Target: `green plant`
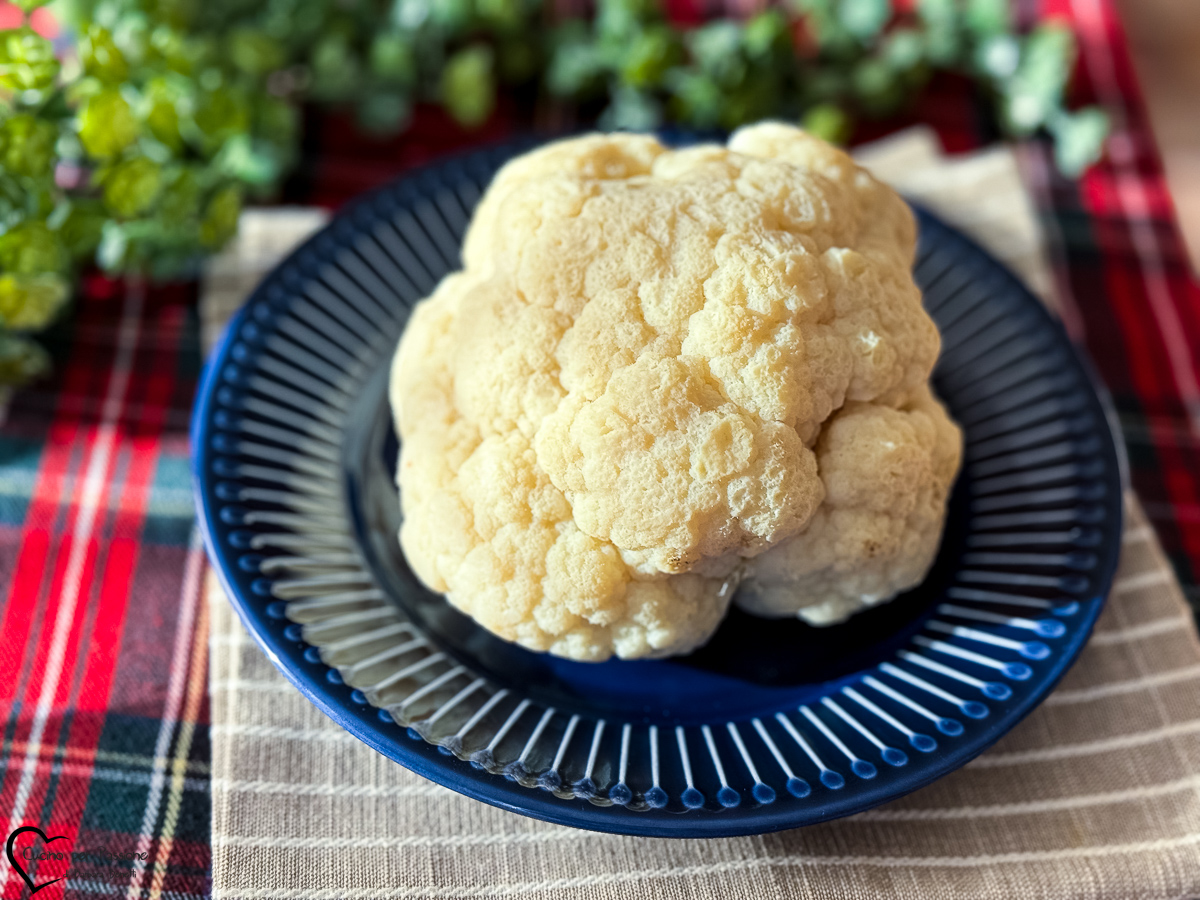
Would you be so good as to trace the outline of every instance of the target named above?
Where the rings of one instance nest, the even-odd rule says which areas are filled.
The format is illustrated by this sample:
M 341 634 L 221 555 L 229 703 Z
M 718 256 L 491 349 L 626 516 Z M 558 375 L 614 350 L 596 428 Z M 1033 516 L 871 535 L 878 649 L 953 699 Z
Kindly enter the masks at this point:
M 792 0 L 742 21 L 721 19 L 681 34 L 668 27 L 654 0 L 602 0 L 592 22 L 571 21 L 553 31 L 546 87 L 563 97 L 604 96 L 610 98 L 600 120 L 610 127 L 647 128 L 673 121 L 701 128 L 732 128 L 769 115 L 793 118 L 827 139 L 845 141 L 856 119 L 887 117 L 912 100 L 937 70 L 958 72 L 972 78 L 993 97 L 1002 131 L 1021 138 L 1043 129 L 1054 137 L 1059 167 L 1074 177 L 1098 158 L 1108 118 L 1097 107 L 1068 113 L 1063 102 L 1075 56 L 1074 34 L 1062 23 L 1048 22 L 1023 35 L 1014 32 L 1007 0 L 917 0 L 910 12 L 897 14 L 890 0 Z
M 1006 0 L 918 0 L 914 11 L 897 13 L 889 0 L 791 0 L 744 21 L 724 19 L 683 31 L 667 22 L 657 0 L 598 0 L 592 18 L 550 23 L 544 0 L 59 0 L 53 11 L 77 33 L 74 49 L 58 60 L 49 41 L 26 24 L 0 33 L 0 383 L 25 380 L 46 370 L 47 355 L 30 336 L 60 314 L 79 268 L 94 264 L 109 272 L 167 276 L 186 274 L 233 235 L 244 198 L 269 195 L 296 157 L 298 110 L 302 101 L 353 107 L 363 130 L 388 134 L 404 129 L 415 101 L 438 103 L 467 127 L 489 118 L 501 85 L 540 84 L 553 96 L 603 105 L 599 123 L 606 127 L 652 128 L 671 121 L 702 128 L 729 128 L 767 116 L 787 117 L 832 140 L 847 140 L 857 119 L 890 115 L 914 97 L 937 69 L 964 72 L 993 96 L 1001 129 L 1017 137 L 1048 130 L 1062 171 L 1075 175 L 1097 158 L 1109 124 L 1096 107 L 1069 113 L 1063 103 L 1075 52 L 1072 32 L 1051 22 L 1023 35 L 1014 33 Z M 27 14 L 42 0 L 18 0 Z

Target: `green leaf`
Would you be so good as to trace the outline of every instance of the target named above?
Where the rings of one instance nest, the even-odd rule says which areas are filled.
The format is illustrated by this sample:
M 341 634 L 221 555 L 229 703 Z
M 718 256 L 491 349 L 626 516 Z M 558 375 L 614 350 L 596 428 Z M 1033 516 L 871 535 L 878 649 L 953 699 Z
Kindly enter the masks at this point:
M 620 42 L 628 40 L 646 23 L 658 20 L 661 16 L 656 0 L 598 0 L 595 20 L 597 30 L 602 39 Z
M 431 0 L 428 6 L 429 11 L 428 15 L 430 23 L 450 35 L 456 35 L 466 30 L 471 21 L 473 12 L 471 0 Z
M 91 156 L 103 159 L 117 155 L 134 142 L 141 131 L 130 105 L 117 87 L 106 87 L 87 100 L 80 114 L 78 132 L 79 138 L 84 148 Z
M 493 53 L 490 47 L 475 45 L 459 51 L 450 58 L 443 71 L 440 86 L 440 97 L 448 112 L 460 123 L 469 127 L 480 125 L 490 116 L 495 104 L 495 78 L 493 72 Z
M 1009 4 L 1010 0 L 966 0 L 963 18 L 966 29 L 978 38 L 1000 35 L 1008 32 L 1011 26 Z
M 183 138 L 180 128 L 179 102 L 184 99 L 178 86 L 166 78 L 154 78 L 146 86 L 143 95 L 145 106 L 144 119 L 151 135 L 175 153 L 179 153 L 183 144 Z
M 800 86 L 802 90 L 802 102 L 805 107 L 827 102 L 839 103 L 851 94 L 851 74 L 840 67 L 817 67 L 806 72 Z
M 313 49 L 310 63 L 312 75 L 312 94 L 316 99 L 327 102 L 340 102 L 352 97 L 360 85 L 358 60 L 345 35 L 338 33 L 333 33 L 322 38 Z
M 96 261 L 106 272 L 114 272 L 120 269 L 125 263 L 128 255 L 129 243 L 123 224 L 110 220 L 104 223 L 101 239 L 96 251 Z
M 46 351 L 34 341 L 22 336 L 0 333 L 0 383 L 14 385 L 24 384 L 49 372 L 51 365 L 50 358 Z
M 230 137 L 224 144 L 212 163 L 212 170 L 241 182 L 258 187 L 264 187 L 273 183 L 278 179 L 280 172 L 279 162 L 268 143 L 259 141 L 254 141 L 246 134 L 237 134 Z
M 180 228 L 192 224 L 198 216 L 200 208 L 200 189 L 199 180 L 194 170 L 190 168 L 180 168 L 168 175 L 159 203 L 159 213 L 167 227 Z
M 196 68 L 203 55 L 202 48 L 188 41 L 179 33 L 164 25 L 158 25 L 150 35 L 148 58 L 150 64 L 164 67 L 172 71 L 189 77 Z
M 110 31 L 97 25 L 90 25 L 80 43 L 80 57 L 86 74 L 106 84 L 119 84 L 129 77 L 129 66 L 125 56 L 116 44 Z
M 150 50 L 150 31 L 151 23 L 146 12 L 139 10 L 130 10 L 118 20 L 112 31 L 112 36 L 116 46 L 123 55 L 132 72 L 144 65 Z
M 1016 72 L 1004 87 L 1003 112 L 1005 124 L 1011 132 L 1019 136 L 1030 134 L 1048 121 L 1055 109 L 1059 108 L 1075 55 L 1075 47 L 1073 33 L 1062 25 L 1041 25 L 1023 41 L 1021 56 Z
M 849 116 L 841 107 L 831 103 L 824 103 L 811 107 L 804 115 L 800 124 L 804 130 L 831 143 L 842 144 L 848 140 L 852 131 L 852 121 Z
M 6 273 L 0 276 L 0 327 L 21 331 L 34 331 L 43 329 L 53 320 L 64 304 L 69 294 L 69 284 L 60 274 L 46 273 L 23 275 Z
M 589 95 L 604 89 L 603 79 L 606 69 L 602 55 L 596 45 L 583 29 L 562 28 L 554 36 L 552 53 L 545 77 L 547 88 L 552 94 L 562 97 L 577 97 Z
M 60 66 L 54 55 L 51 42 L 28 27 L 24 27 L 0 31 L 0 87 L 13 91 L 45 90 L 53 85 Z
M 411 117 L 411 104 L 406 95 L 399 93 L 391 93 L 373 92 L 359 106 L 357 111 L 359 124 L 367 133 L 386 136 L 395 134 L 402 130 Z
M 977 70 L 987 76 L 998 81 L 1004 81 L 1013 76 L 1017 70 L 1020 60 L 1020 44 L 1017 38 L 1010 34 L 997 34 L 987 38 L 977 47 L 975 55 L 975 65 Z
M 59 237 L 71 257 L 76 260 L 84 260 L 90 258 L 96 251 L 102 237 L 103 228 L 107 215 L 101 203 L 92 199 L 81 198 L 72 200 L 67 215 L 58 228 Z
M 11 274 L 30 275 L 65 271 L 69 263 L 66 252 L 57 234 L 44 223 L 36 221 L 26 221 L 11 228 L 0 236 L 0 269 Z
M 791 36 L 787 20 L 778 9 L 769 9 L 752 17 L 746 24 L 742 34 L 743 46 L 747 55 L 752 59 L 762 59 L 790 52 L 791 46 Z
M 1077 177 L 1101 157 L 1105 140 L 1110 130 L 1109 116 L 1102 108 L 1092 106 L 1073 113 L 1062 113 L 1053 120 L 1051 128 L 1054 138 L 1055 159 L 1059 170 L 1068 177 Z
M 249 130 L 251 118 L 248 102 L 243 92 L 227 86 L 219 85 L 213 89 L 205 91 L 198 97 L 192 122 L 199 133 L 199 142 L 207 154 L 215 154 L 225 142 L 236 136 L 245 134 Z
M 626 87 L 619 87 L 614 90 L 610 104 L 601 115 L 599 123 L 602 129 L 611 130 L 649 131 L 661 126 L 662 121 L 662 109 L 653 97 L 643 92 Z
M 804 23 L 807 30 L 817 45 L 823 63 L 838 62 L 855 57 L 862 52 L 862 43 L 844 25 L 841 17 L 840 0 L 805 0 L 795 4 L 804 15 Z
M 510 84 L 518 84 L 526 82 L 535 76 L 541 62 L 541 47 L 535 38 L 519 32 L 501 40 L 498 49 L 498 68 L 502 80 Z
M 415 82 L 417 69 L 415 55 L 409 39 L 405 34 L 397 32 L 384 32 L 375 37 L 371 44 L 369 54 L 369 62 L 371 73 L 390 85 L 409 86 Z
M 862 109 L 873 115 L 880 116 L 894 111 L 903 100 L 902 88 L 893 71 L 884 60 L 876 58 L 868 58 L 857 64 L 852 73 L 852 84 L 855 97 Z
M 475 6 L 478 16 L 487 24 L 498 29 L 511 31 L 521 24 L 524 12 L 521 0 L 476 0 Z
M 267 94 L 260 94 L 255 105 L 253 118 L 255 134 L 276 145 L 282 153 L 290 152 L 299 133 L 299 113 L 294 105 Z
M 99 180 L 102 185 L 105 204 L 117 217 L 132 218 L 147 211 L 157 200 L 162 188 L 162 171 L 160 165 L 142 155 L 121 162 L 104 172 Z
M 401 28 L 410 31 L 417 31 L 428 19 L 430 14 L 431 0 L 395 0 L 392 7 L 391 18 L 392 23 Z
M 259 29 L 245 27 L 235 29 L 228 35 L 228 48 L 229 58 L 237 69 L 251 76 L 260 77 L 283 67 L 287 61 L 285 48 L 276 40 Z
M 643 89 L 658 85 L 666 71 L 682 59 L 682 48 L 672 29 L 664 25 L 653 25 L 639 32 L 628 49 L 621 70 L 621 76 L 625 84 L 634 88 Z
M 732 89 L 725 95 L 721 110 L 719 124 L 724 130 L 731 131 L 743 125 L 759 121 L 772 115 L 779 106 L 778 85 L 772 80 L 760 80 L 751 78 L 745 83 Z
M 882 58 L 890 68 L 899 72 L 907 72 L 921 65 L 924 61 L 925 43 L 923 35 L 915 29 L 907 28 L 897 28 L 888 35 L 884 42 L 882 50 Z
M 174 30 L 188 30 L 192 29 L 198 17 L 198 12 L 201 7 L 201 0 L 153 0 L 153 9 L 156 17 Z
M 701 71 L 718 82 L 726 85 L 738 83 L 745 75 L 746 65 L 740 53 L 743 42 L 743 30 L 740 24 L 728 20 L 714 22 L 696 29 L 688 34 L 688 48 L 695 63 Z
M 878 35 L 890 18 L 892 13 L 890 0 L 841 0 L 837 7 L 837 14 L 842 26 L 860 42 L 867 43 Z
M 926 25 L 926 46 L 929 59 L 938 66 L 949 66 L 955 63 L 963 53 L 964 45 L 959 27 L 958 12 L 956 0 L 918 0 L 917 11 L 920 18 Z
M 44 178 L 35 183 L 36 187 L 30 183 L 29 179 L 19 177 L 0 168 L 0 231 L 13 227 L 28 219 L 40 218 L 45 214 L 40 211 L 45 202 L 38 194 L 46 190 Z
M 672 109 L 677 119 L 689 125 L 699 128 L 714 128 L 720 124 L 725 100 L 725 95 L 719 84 L 711 75 L 694 69 L 680 69 L 672 72 L 669 84 L 672 94 Z
M 242 206 L 241 191 L 235 186 L 230 185 L 217 190 L 207 203 L 200 227 L 200 241 L 202 246 L 210 250 L 217 250 L 236 234 Z
M 957 0 L 917 0 L 916 9 L 919 17 L 928 26 L 952 26 L 956 23 L 958 15 Z
M 1029 36 L 1023 45 L 1018 78 L 1039 90 L 1046 93 L 1061 93 L 1067 82 L 1075 57 L 1075 44 L 1073 32 L 1067 27 L 1056 24 L 1039 26 Z
M 11 116 L 0 125 L 0 166 L 10 172 L 35 178 L 45 178 L 53 173 L 56 154 L 55 149 L 59 132 L 55 125 L 29 114 L 17 114 Z

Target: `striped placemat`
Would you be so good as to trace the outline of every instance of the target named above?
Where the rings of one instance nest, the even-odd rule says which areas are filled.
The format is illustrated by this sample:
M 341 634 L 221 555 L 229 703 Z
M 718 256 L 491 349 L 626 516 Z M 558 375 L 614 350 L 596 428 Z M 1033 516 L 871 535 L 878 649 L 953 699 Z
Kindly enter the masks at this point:
M 748 838 L 676 841 L 591 834 L 508 814 L 431 784 L 377 754 L 329 721 L 290 686 L 252 642 L 213 579 L 206 586 L 211 608 L 213 897 L 318 900 L 384 897 L 491 897 L 604 898 L 628 896 L 853 898 L 860 897 L 1180 898 L 1200 895 L 1200 647 L 1182 593 L 1135 498 L 1129 495 L 1121 566 L 1114 591 L 1093 638 L 1056 693 L 994 748 L 961 770 L 892 804 L 849 818 L 793 831 Z M 876 171 L 986 244 L 1049 300 L 1052 289 L 1031 207 L 1011 151 L 1000 148 L 964 158 L 943 159 L 928 136 L 918 132 L 866 150 L 862 156 Z M 228 276 L 203 304 L 209 322 L 220 321 L 243 286 Z M 289 230 L 250 215 L 242 231 L 259 242 L 253 260 L 274 259 L 283 248 L 263 245 L 262 236 Z M 316 225 L 311 218 L 288 239 Z

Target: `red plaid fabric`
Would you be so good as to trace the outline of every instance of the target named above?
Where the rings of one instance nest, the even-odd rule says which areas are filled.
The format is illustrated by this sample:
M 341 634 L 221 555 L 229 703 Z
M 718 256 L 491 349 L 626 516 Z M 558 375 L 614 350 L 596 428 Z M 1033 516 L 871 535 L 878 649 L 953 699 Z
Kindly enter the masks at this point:
M 1043 0 L 1041 15 L 1069 19 L 1076 27 L 1082 53 L 1076 76 L 1080 99 L 1098 101 L 1112 112 L 1115 126 L 1105 159 L 1075 184 L 1057 176 L 1043 147 L 1025 154 L 1027 180 L 1035 194 L 1050 240 L 1069 328 L 1086 347 L 1114 398 L 1129 455 L 1132 481 L 1194 608 L 1200 603 L 1200 397 L 1200 286 L 1194 281 L 1119 20 L 1108 0 Z
M 58 373 L 51 382 L 0 401 L 0 803 L 1 838 L 19 826 L 38 826 L 69 859 L 21 860 L 34 884 L 62 878 L 37 896 L 188 898 L 209 892 L 209 765 L 206 698 L 206 611 L 198 596 L 204 562 L 194 534 L 187 457 L 187 419 L 200 359 L 193 289 L 120 289 L 98 281 L 51 338 Z M 1117 18 L 1108 0 L 1046 0 L 1022 5 L 1023 14 L 1068 18 L 1080 32 L 1080 99 L 1096 98 L 1113 112 L 1117 125 L 1108 158 L 1075 184 L 1055 175 L 1045 146 L 1032 144 L 1020 154 L 1049 238 L 1069 327 L 1087 346 L 1115 400 L 1130 453 L 1132 479 L 1193 601 L 1200 567 L 1200 364 L 1200 290 L 1192 280 Z M 334 205 L 431 157 L 474 141 L 493 140 L 527 125 L 507 106 L 480 132 L 465 135 L 434 111 L 422 111 L 412 132 L 397 141 L 368 143 L 354 136 L 348 119 L 316 116 L 308 124 L 303 165 L 288 187 L 288 200 Z M 946 77 L 912 115 L 935 125 L 949 151 L 968 149 L 993 137 L 966 84 Z M 29 886 L 0 859 L 0 900 L 29 896 Z M 672 0 L 671 11 L 682 21 L 697 21 L 718 6 L 698 0 Z M 43 846 L 27 832 L 18 837 L 14 852 Z
M 4 839 L 18 826 L 33 825 L 58 841 L 43 846 L 30 832 L 17 838 L 15 855 L 35 883 L 64 878 L 38 896 L 204 896 L 208 882 L 209 832 L 205 611 L 198 601 L 204 554 L 194 536 L 185 428 L 199 362 L 194 307 L 177 291 L 149 297 L 135 285 L 111 301 L 82 301 L 75 315 L 52 339 L 58 373 L 53 383 L 18 394 L 0 413 L 0 713 L 4 726 L 0 765 L 0 817 Z M 28 887 L 6 861 L 0 864 L 0 897 L 28 897 Z M 22 851 L 40 849 L 70 854 L 62 860 L 25 860 Z

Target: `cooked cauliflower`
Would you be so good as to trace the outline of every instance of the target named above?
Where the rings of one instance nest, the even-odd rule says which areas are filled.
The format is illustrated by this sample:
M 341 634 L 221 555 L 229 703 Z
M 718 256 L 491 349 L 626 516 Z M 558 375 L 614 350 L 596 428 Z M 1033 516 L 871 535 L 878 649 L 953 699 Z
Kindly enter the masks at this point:
M 926 387 L 897 408 L 875 403 L 849 402 L 825 424 L 816 447 L 819 468 L 826 491 L 825 499 L 805 530 L 753 560 L 753 576 L 736 596 L 739 607 L 766 616 L 799 616 L 813 625 L 836 624 L 862 609 L 885 601 L 922 580 L 936 555 L 944 517 L 946 498 L 959 465 L 961 450 L 960 433 Z
M 405 517 L 399 538 L 416 575 L 489 630 L 524 646 L 582 661 L 681 654 L 705 642 L 721 621 L 739 580 L 749 580 L 743 603 L 753 611 L 830 622 L 910 586 L 923 576 L 938 542 L 947 491 L 958 464 L 958 432 L 926 387 L 940 342 L 910 274 L 915 242 L 914 219 L 903 201 L 838 150 L 787 125 L 765 124 L 740 130 L 725 147 L 708 145 L 670 151 L 649 135 L 596 135 L 553 143 L 514 160 L 500 171 L 480 203 L 464 243 L 464 266 L 415 309 L 392 365 L 391 400 L 402 445 L 398 477 Z

